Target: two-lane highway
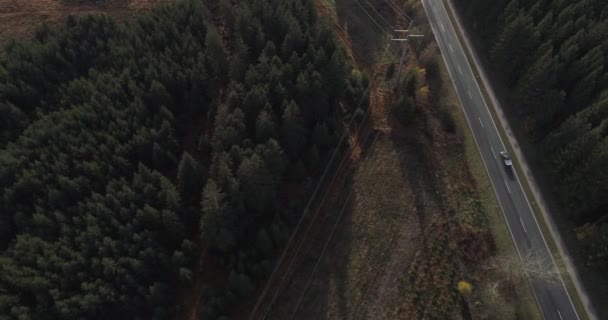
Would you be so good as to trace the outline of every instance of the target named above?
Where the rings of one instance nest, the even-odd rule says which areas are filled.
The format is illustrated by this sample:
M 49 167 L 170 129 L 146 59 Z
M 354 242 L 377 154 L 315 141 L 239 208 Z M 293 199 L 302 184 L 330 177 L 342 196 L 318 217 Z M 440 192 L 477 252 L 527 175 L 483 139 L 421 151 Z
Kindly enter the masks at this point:
M 505 147 L 464 52 L 442 0 L 422 0 L 423 4 L 457 94 L 495 192 L 520 258 L 542 260 L 550 272 L 557 269 L 529 202 L 514 170 L 505 167 L 499 154 Z M 575 320 L 579 318 L 561 277 L 552 280 L 530 274 L 529 280 L 544 319 Z

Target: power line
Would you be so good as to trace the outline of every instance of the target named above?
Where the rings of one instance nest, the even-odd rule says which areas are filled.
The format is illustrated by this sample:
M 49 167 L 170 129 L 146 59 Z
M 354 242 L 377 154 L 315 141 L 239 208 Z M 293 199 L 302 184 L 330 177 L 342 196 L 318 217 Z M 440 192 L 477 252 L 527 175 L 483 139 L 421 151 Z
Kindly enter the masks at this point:
M 384 17 L 368 0 L 364 0 L 372 10 L 374 10 L 381 19 L 387 24 L 390 29 L 394 28 L 393 27 Z
M 316 271 L 322 259 L 325 254 L 326 250 L 329 245 L 330 241 L 332 238 L 336 228 L 344 213 L 346 207 L 350 200 L 353 193 L 352 187 L 349 191 L 347 198 L 334 224 L 330 233 L 328 241 L 324 245 L 320 256 L 316 262 L 310 277 L 309 278 L 301 295 L 298 300 L 295 308 L 290 318 L 293 320 L 302 301 Z
M 351 198 L 353 192 L 352 188 L 349 192 L 344 204 L 337 219 L 333 226 L 329 236 L 325 242 L 323 248 L 319 257 L 316 262 L 314 267 L 298 300 L 295 307 L 290 319 L 292 320 L 294 319 L 301 304 L 306 294 L 312 280 L 314 276 L 317 271 L 320 262 L 324 256 L 327 248 L 333 237 L 336 228 L 341 218 L 345 211 L 345 209 Z M 413 21 L 410 17 L 410 22 L 408 30 L 394 30 L 397 31 L 403 31 L 407 32 L 406 39 L 391 39 L 394 40 L 400 40 L 407 41 L 411 35 L 411 37 L 418 37 L 422 35 L 411 34 L 411 32 Z M 406 46 L 404 46 L 400 63 L 401 66 L 404 63 L 406 51 Z M 372 151 L 377 139 L 377 134 L 372 143 L 369 147 Z M 364 146 L 367 141 L 371 132 L 364 139 Z M 389 106 L 389 115 L 392 108 L 395 106 Z M 388 51 L 389 46 L 387 44 L 387 51 L 385 51 L 385 55 Z M 399 68 L 398 72 L 401 73 L 401 68 Z M 368 113 L 370 112 L 366 113 L 366 117 L 370 114 Z M 369 4 L 367 0 L 365 1 Z M 405 16 L 409 18 L 406 14 Z M 386 79 L 383 81 L 386 82 Z
M 341 218 L 345 211 L 345 209 L 349 202 L 351 198 L 354 189 L 351 188 L 339 214 L 337 219 L 333 226 L 329 236 L 325 242 L 321 254 L 317 260 L 304 288 L 302 293 L 299 298 L 294 310 L 290 318 L 292 320 L 294 319 L 313 278 L 329 244 L 331 241 L 336 228 Z M 378 135 L 375 135 L 371 145 L 369 146 L 369 150 L 373 150 L 374 145 L 377 141 Z M 371 130 L 365 138 L 363 144 L 364 146 L 371 134 Z M 388 115 L 393 110 L 394 105 L 391 105 L 388 110 Z M 382 82 L 386 84 L 386 79 Z
M 319 190 L 322 183 L 326 177 L 329 169 L 335 158 L 343 142 L 347 136 L 346 130 L 337 145 L 314 191 L 305 208 L 303 213 L 298 222 L 291 236 L 271 274 L 267 283 L 251 313 L 249 319 L 254 319 L 261 304 L 268 292 L 272 283 L 276 278 L 279 268 L 287 257 L 287 253 L 294 242 L 297 234 L 300 229 L 309 209 Z M 317 210 L 304 234 L 304 239 L 300 244 L 286 270 L 285 274 L 289 273 L 305 241 L 304 241 L 316 219 L 327 195 L 327 191 Z M 355 0 L 359 6 L 366 14 L 384 33 L 388 34 L 385 30 L 369 13 L 361 4 L 358 0 Z M 371 90 L 372 81 L 370 81 L 359 102 L 357 110 Z M 268 308 L 274 304 L 279 293 L 281 284 L 284 280 L 279 281 L 279 289 L 275 292 Z M 360 131 L 371 110 L 367 108 L 364 118 L 356 131 Z M 381 59 L 385 58 L 391 46 L 387 44 L 386 49 Z M 353 114 L 346 128 L 351 126 L 355 118 Z M 347 153 L 339 165 L 338 169 L 341 167 L 348 155 Z M 390 25 L 378 11 L 376 11 L 387 24 Z M 337 175 L 337 173 L 332 180 L 331 186 Z M 367 142 L 369 135 L 365 138 Z M 367 4 L 372 5 L 366 0 Z M 264 318 L 268 314 L 264 314 Z M 340 216 L 344 213 L 342 211 Z
M 413 19 L 408 15 L 396 4 L 395 4 L 393 0 L 385 0 L 385 2 L 386 2 L 400 15 L 408 20 L 413 21 Z
M 313 192 L 303 211 L 303 213 L 289 239 L 266 284 L 251 313 L 249 319 L 252 320 L 255 316 L 261 304 L 277 274 L 280 267 L 286 257 L 290 247 L 295 239 L 295 237 L 300 229 L 313 201 L 318 193 L 323 181 L 327 175 L 331 166 L 339 151 L 342 144 L 348 135 L 348 132 L 345 130 L 341 137 L 330 158 Z M 372 81 L 370 81 L 357 106 L 358 110 L 361 106 L 365 98 L 369 93 L 371 89 Z M 355 118 L 353 114 L 346 127 L 349 128 L 352 124 Z M 388 51 L 388 50 L 388 46 L 384 54 L 385 57 Z M 274 302 L 276 296 L 272 298 Z M 369 107 L 366 114 L 369 112 Z
M 396 32 L 404 32 L 406 33 L 405 38 L 396 38 L 390 39 L 393 41 L 397 41 L 408 42 L 410 37 L 423 37 L 423 35 L 421 34 L 412 34 L 411 29 L 412 31 L 413 21 L 410 21 L 408 28 L 409 29 L 403 30 L 393 30 Z M 397 86 L 400 83 L 401 71 L 406 58 L 407 50 L 407 44 L 404 44 L 400 61 L 398 69 L 398 75 L 397 79 L 395 83 Z
M 372 21 L 386 34 L 388 35 L 389 33 L 385 31 L 383 27 L 381 26 L 380 25 L 369 13 L 361 4 L 358 0 L 355 0 L 355 1 L 359 6 Z
M 313 218 L 305 232 L 304 236 L 305 238 L 308 234 L 319 214 L 328 194 L 326 191 L 317 209 Z M 300 251 L 304 245 L 305 241 L 302 241 L 299 245 L 295 253 L 293 258 L 290 262 L 285 273 L 287 275 L 291 270 L 295 262 Z M 329 190 L 337 177 L 337 175 L 340 171 L 340 169 L 350 154 L 345 154 L 336 172 L 330 183 Z M 368 108 L 361 123 L 356 130 L 358 135 L 363 127 L 364 124 L 370 113 L 370 109 Z M 359 106 L 360 106 L 365 97 L 371 89 L 372 82 L 371 80 L 361 99 Z M 281 290 L 277 290 L 274 294 L 270 303 L 270 306 L 274 305 L 279 294 Z M 383 59 L 387 55 L 390 47 L 388 45 L 383 55 Z M 352 116 L 351 121 L 356 117 Z M 283 280 L 278 284 L 280 284 L 285 280 Z M 265 320 L 266 313 L 263 318 Z

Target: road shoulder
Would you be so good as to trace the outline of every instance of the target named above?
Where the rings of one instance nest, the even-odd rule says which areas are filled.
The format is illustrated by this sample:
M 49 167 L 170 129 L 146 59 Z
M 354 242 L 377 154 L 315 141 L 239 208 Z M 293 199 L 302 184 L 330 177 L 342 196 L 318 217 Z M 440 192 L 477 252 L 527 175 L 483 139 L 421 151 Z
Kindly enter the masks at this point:
M 565 280 L 568 291 L 575 294 L 573 298 L 577 310 L 584 309 L 585 313 L 578 313 L 585 318 L 596 320 L 595 313 L 574 266 L 569 259 L 562 258 L 569 256 L 568 252 L 549 212 L 547 205 L 540 192 L 538 186 L 515 137 L 502 110 L 501 104 L 494 93 L 484 70 L 473 47 L 469 41 L 466 31 L 450 0 L 442 0 L 446 5 L 449 14 L 454 23 L 457 34 L 462 44 L 477 79 L 481 86 L 484 97 L 489 98 L 490 110 L 493 118 L 497 119 L 500 125 L 499 132 L 504 141 L 507 141 L 507 148 L 513 156 L 518 175 L 522 178 L 520 181 L 526 195 L 530 200 L 534 215 L 538 220 L 543 234 L 550 235 L 547 239 L 548 244 L 560 267 L 566 268 Z

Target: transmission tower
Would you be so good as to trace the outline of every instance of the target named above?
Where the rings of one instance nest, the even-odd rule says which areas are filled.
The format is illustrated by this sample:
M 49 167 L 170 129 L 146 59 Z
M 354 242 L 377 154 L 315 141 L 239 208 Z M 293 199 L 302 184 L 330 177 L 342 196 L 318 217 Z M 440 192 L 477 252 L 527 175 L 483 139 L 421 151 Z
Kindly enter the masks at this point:
M 396 81 L 395 86 L 398 86 L 400 82 L 401 72 L 404 63 L 407 55 L 407 42 L 410 37 L 423 37 L 423 34 L 416 34 L 412 33 L 412 28 L 413 22 L 411 19 L 407 30 L 397 29 L 393 31 L 399 33 L 404 33 L 403 37 L 393 38 L 390 40 L 395 41 L 404 42 L 402 53 L 398 69 L 397 68 L 398 75 Z

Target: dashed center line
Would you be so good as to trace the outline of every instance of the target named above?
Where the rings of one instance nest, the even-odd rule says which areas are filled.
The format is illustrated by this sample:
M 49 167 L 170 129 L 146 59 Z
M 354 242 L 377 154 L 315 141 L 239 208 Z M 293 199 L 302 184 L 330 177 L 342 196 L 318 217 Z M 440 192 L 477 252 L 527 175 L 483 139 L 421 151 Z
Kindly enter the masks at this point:
M 462 75 L 462 71 L 460 65 L 457 66 L 459 74 Z
M 472 96 L 470 90 L 467 90 L 469 96 L 472 100 Z
M 485 127 L 480 117 L 478 117 L 478 119 L 482 127 L 482 128 L 486 128 Z
M 447 15 L 447 12 L 442 2 L 437 1 L 437 2 L 430 0 L 426 0 L 428 1 L 423 1 L 423 4 L 427 4 L 431 6 L 430 7 L 429 13 L 432 12 L 436 15 L 437 15 L 437 11 L 441 11 L 441 15 Z M 537 299 L 537 303 L 538 303 L 542 313 L 550 313 L 550 307 L 548 303 L 540 303 L 542 302 Z M 445 44 L 448 44 L 449 49 L 452 55 L 453 54 L 455 53 L 453 47 L 450 43 L 448 39 L 437 39 L 438 42 L 443 42 L 443 48 L 445 48 Z M 503 164 L 502 163 L 502 159 L 500 162 L 496 159 L 500 159 L 500 151 L 499 153 L 495 153 L 495 151 L 490 143 L 487 144 L 490 145 L 492 151 L 493 157 L 494 157 L 496 162 Z M 563 318 L 559 309 L 556 305 L 551 306 L 555 309 L 553 314 L 553 318 L 556 312 L 558 314 L 558 318 L 555 319 L 563 320 Z M 508 185 L 508 181 L 510 183 L 509 179 L 505 177 L 503 180 L 508 191 L 511 195 L 511 191 Z M 450 23 L 450 33 L 452 33 L 454 28 L 449 18 L 445 18 L 446 23 Z M 515 246 L 517 247 L 517 241 L 515 241 L 515 238 L 508 223 L 507 222 L 507 227 L 509 227 L 509 231 L 511 236 L 515 242 Z M 519 217 L 522 227 L 527 234 L 527 231 L 523 221 L 521 217 Z M 458 45 L 462 45 L 459 49 L 459 55 L 461 54 L 461 50 L 464 50 L 464 44 L 458 42 L 457 46 Z M 504 145 L 501 140 L 500 143 L 496 146 L 500 149 L 498 150 L 504 149 Z M 444 33 L 444 35 L 446 30 L 445 30 L 444 26 L 441 22 L 437 23 L 439 24 L 441 29 Z M 533 228 L 537 227 L 538 222 L 534 223 L 537 220 L 530 220 L 528 221 L 532 221 Z M 463 75 L 460 69 L 460 66 L 456 66 L 458 67 L 458 72 L 460 73 L 460 77 L 462 80 L 463 76 Z M 491 116 L 489 119 L 493 122 L 491 123 L 496 129 L 496 125 L 494 122 L 494 118 L 493 120 Z M 569 299 L 571 304 L 572 304 L 572 300 L 569 295 L 567 290 L 565 295 L 568 295 L 568 301 Z M 444 57 L 444 61 L 447 65 L 449 63 L 448 59 L 446 59 L 447 54 Z M 481 92 L 482 91 L 479 91 L 479 95 L 480 100 L 483 100 L 483 96 Z M 545 244 L 545 248 L 548 252 L 549 250 L 543 236 L 543 241 Z M 465 56 L 465 62 L 469 68 L 471 66 L 469 62 L 470 61 L 467 61 Z M 487 106 L 484 101 L 479 103 L 483 103 L 482 107 L 484 106 L 489 110 L 488 106 Z M 531 246 L 530 239 L 529 237 L 525 237 L 528 241 L 528 245 Z M 479 84 L 475 83 L 472 85 L 477 85 L 477 89 L 474 90 L 480 90 L 480 89 Z M 472 95 L 470 91 L 468 91 L 468 94 L 471 100 L 472 100 Z M 490 167 L 486 166 L 486 170 L 489 175 L 490 173 L 489 168 Z M 565 290 L 565 286 L 563 282 L 560 277 L 561 282 Z M 572 305 L 574 313 L 576 314 L 576 310 Z M 549 255 L 550 255 L 553 261 L 553 257 L 549 251 Z M 467 69 L 467 75 L 469 75 L 469 69 Z M 497 194 L 498 195 L 499 191 L 495 189 L 495 190 Z M 501 201 L 500 196 L 498 196 L 499 202 Z M 447 67 L 452 71 L 453 69 L 453 65 L 452 68 Z M 529 206 L 530 204 L 527 198 L 525 199 L 527 200 Z M 571 316 L 567 314 L 567 319 Z M 480 117 L 479 120 L 483 127 L 483 123 L 481 123 Z M 518 182 L 514 182 L 515 187 L 517 183 Z M 482 160 L 484 160 L 484 158 L 482 155 Z M 515 190 L 518 191 L 518 195 L 517 196 L 519 195 L 519 190 Z M 507 216 L 505 213 L 505 218 L 507 218 Z M 436 8 L 440 6 L 442 8 Z M 578 315 L 576 315 L 576 318 L 578 318 Z M 460 91 L 460 95 L 461 93 L 463 91 Z M 470 103 L 473 101 L 468 101 Z M 519 254 L 519 249 L 517 251 Z M 536 297 L 536 291 L 535 293 L 534 291 L 535 295 Z M 440 19 L 438 18 L 438 20 L 442 20 Z M 458 41 L 460 40 L 456 40 L 454 41 Z M 473 126 L 471 126 L 472 130 Z M 473 137 L 475 138 L 475 134 Z M 504 177 L 504 173 L 502 176 Z M 542 238 L 542 234 L 541 232 L 541 236 Z M 496 188 L 498 185 L 497 183 Z M 534 217 L 534 215 L 531 216 Z M 547 290 L 547 288 L 544 289 Z M 431 15 L 430 13 L 429 16 Z M 442 37 L 437 37 L 440 38 Z M 494 165 L 496 164 L 495 162 Z M 521 254 L 520 257 L 521 259 Z M 548 288 L 551 289 L 553 288 Z

